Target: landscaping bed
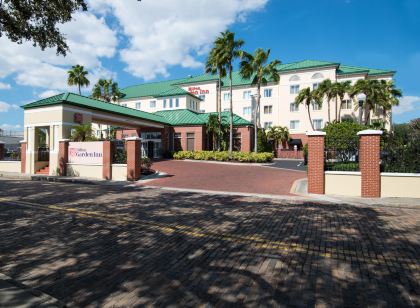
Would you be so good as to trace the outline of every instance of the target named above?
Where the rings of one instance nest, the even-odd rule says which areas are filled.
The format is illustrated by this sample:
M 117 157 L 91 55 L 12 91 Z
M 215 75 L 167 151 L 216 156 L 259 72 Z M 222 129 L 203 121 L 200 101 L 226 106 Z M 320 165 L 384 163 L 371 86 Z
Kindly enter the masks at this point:
M 198 160 L 221 161 L 232 161 L 237 162 L 258 163 L 262 163 L 271 162 L 274 157 L 273 153 L 264 152 L 262 153 L 256 153 L 234 152 L 230 153 L 226 151 L 216 152 L 218 151 L 180 151 L 174 153 L 173 156 L 174 159 L 187 159 Z

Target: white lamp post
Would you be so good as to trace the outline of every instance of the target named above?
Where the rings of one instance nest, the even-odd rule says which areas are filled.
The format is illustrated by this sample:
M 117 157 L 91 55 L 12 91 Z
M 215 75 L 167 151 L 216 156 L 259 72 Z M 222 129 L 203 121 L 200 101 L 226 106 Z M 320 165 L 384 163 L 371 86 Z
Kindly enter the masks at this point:
M 357 97 L 359 108 L 359 123 L 361 126 L 362 122 L 363 107 L 365 100 L 366 102 L 366 94 L 362 93 L 359 93 Z

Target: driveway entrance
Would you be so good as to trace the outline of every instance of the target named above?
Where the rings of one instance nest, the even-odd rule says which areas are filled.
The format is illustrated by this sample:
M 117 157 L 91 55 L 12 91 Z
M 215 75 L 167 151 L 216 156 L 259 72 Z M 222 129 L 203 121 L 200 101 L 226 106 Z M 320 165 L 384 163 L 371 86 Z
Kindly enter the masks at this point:
M 305 178 L 306 172 L 300 171 L 269 168 L 262 166 L 254 166 L 246 164 L 240 165 L 208 162 L 186 161 L 168 160 L 154 163 L 152 168 L 161 172 L 168 173 L 169 177 L 157 179 L 146 183 L 143 185 L 166 187 L 193 189 L 216 191 L 282 195 L 290 195 L 291 188 L 295 180 Z

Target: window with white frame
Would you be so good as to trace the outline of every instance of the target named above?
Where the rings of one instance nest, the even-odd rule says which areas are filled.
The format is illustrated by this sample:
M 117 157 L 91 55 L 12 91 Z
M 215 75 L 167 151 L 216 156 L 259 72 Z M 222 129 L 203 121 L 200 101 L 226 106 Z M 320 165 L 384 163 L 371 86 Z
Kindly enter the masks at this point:
M 269 106 L 264 106 L 264 114 L 272 114 L 272 105 L 267 105 Z
M 175 107 L 179 107 L 179 98 L 176 98 L 175 101 Z
M 156 108 L 156 102 L 154 99 L 153 101 L 150 101 L 149 105 L 150 103 L 150 108 Z
M 291 85 L 290 88 L 290 94 L 298 94 L 300 89 L 300 86 L 298 85 Z
M 264 97 L 272 97 L 272 89 L 264 89 Z
M 136 105 L 136 109 L 141 109 L 141 102 L 137 102 Z
M 243 110 L 243 115 L 251 115 L 252 111 L 252 107 L 244 107 Z
M 320 83 L 313 83 L 312 88 L 313 90 L 317 90 L 319 87 Z
M 313 125 L 315 130 L 321 130 L 323 127 L 323 120 L 321 119 L 314 119 L 313 121 Z
M 173 108 L 173 100 L 171 97 L 169 100 L 169 108 Z
M 243 91 L 243 99 L 251 99 L 251 91 L 247 90 L 248 91 Z
M 293 103 L 290 103 L 290 112 L 298 112 L 299 110 L 299 104 L 298 106 L 295 102 L 291 102 Z
M 121 103 L 121 106 L 126 107 L 127 107 L 127 103 Z
M 271 122 L 264 122 L 264 129 L 268 129 L 271 128 L 273 123 Z
M 201 100 L 205 100 L 205 95 L 200 95 L 198 96 Z
M 322 105 L 314 102 L 310 103 L 312 104 L 312 108 L 315 112 L 316 111 L 322 110 Z
M 300 79 L 301 78 L 297 75 L 294 75 L 290 77 L 289 80 L 290 81 L 299 81 Z
M 163 108 L 166 109 L 167 107 L 167 100 L 165 99 L 163 99 Z
M 312 79 L 319 79 L 324 78 L 323 74 L 320 73 L 316 73 L 312 75 Z
M 293 130 L 299 129 L 299 127 L 300 121 L 298 120 L 291 120 L 290 123 L 290 129 Z
M 229 101 L 230 99 L 230 93 L 228 92 L 223 94 L 225 95 L 222 97 L 224 97 L 224 101 Z
M 348 99 L 344 100 L 343 100 L 341 104 L 341 109 L 352 109 L 352 101 Z

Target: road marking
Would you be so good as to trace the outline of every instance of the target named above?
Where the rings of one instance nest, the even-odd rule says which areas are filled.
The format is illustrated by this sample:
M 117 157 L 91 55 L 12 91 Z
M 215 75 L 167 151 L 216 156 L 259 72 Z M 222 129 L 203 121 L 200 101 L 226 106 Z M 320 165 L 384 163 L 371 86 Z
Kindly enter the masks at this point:
M 109 214 L 97 211 L 84 210 L 76 208 L 66 208 L 62 206 L 35 203 L 16 199 L 17 198 L 8 198 L 0 197 L 0 202 L 6 205 L 16 205 L 34 209 L 38 209 L 76 215 L 83 218 L 94 218 L 124 226 L 133 224 L 159 231 L 166 234 L 170 234 L 177 233 L 199 238 L 205 237 L 211 239 L 217 239 L 238 244 L 246 244 L 259 249 L 270 249 L 279 251 L 283 253 L 296 252 L 301 253 L 306 252 L 312 253 L 318 256 L 330 259 L 337 259 L 342 260 L 339 256 L 345 259 L 345 256 L 351 255 L 351 259 L 382 266 L 390 266 L 384 261 L 388 258 L 381 255 L 377 255 L 378 259 L 368 259 L 358 256 L 355 250 L 338 249 L 333 247 L 320 247 L 312 245 L 305 246 L 300 244 L 281 241 L 271 241 L 257 235 L 247 236 L 241 236 L 224 233 L 213 232 L 190 226 L 175 224 L 167 224 L 131 218 L 125 214 L 117 214 L 115 213 Z M 420 265 L 414 260 L 407 258 L 398 258 L 398 263 L 404 263 L 403 265 L 412 270 L 420 270 Z

